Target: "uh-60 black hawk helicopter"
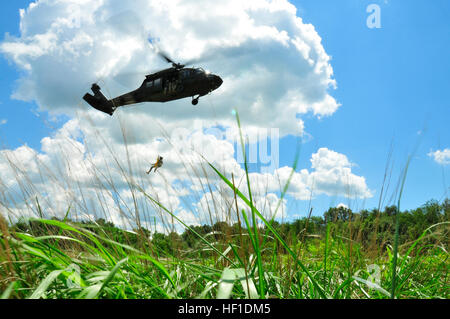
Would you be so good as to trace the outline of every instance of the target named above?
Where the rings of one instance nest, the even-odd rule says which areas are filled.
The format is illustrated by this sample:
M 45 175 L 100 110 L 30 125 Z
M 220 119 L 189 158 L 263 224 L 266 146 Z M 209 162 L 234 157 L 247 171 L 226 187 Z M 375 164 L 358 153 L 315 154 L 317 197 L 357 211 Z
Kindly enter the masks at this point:
M 172 63 L 172 67 L 146 76 L 141 86 L 135 90 L 117 97 L 109 100 L 103 95 L 99 86 L 95 82 L 91 88 L 94 95 L 86 93 L 83 98 L 89 104 L 96 109 L 105 113 L 112 115 L 117 108 L 121 106 L 145 102 L 165 102 L 184 98 L 188 97 L 192 97 L 192 104 L 197 106 L 199 98 L 219 88 L 223 82 L 219 76 L 206 72 L 201 68 L 185 68 L 185 65 L 173 62 L 167 55 L 160 52 L 158 54 L 164 58 L 168 63 Z

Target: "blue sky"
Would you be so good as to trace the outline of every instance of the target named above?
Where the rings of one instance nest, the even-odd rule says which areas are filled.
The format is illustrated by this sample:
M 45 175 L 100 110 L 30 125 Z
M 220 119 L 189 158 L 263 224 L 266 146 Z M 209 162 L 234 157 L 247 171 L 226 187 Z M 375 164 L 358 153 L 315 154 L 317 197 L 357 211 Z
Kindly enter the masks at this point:
M 29 103 L 10 98 L 17 85 L 16 82 L 21 71 L 13 64 L 2 56 L 0 60 L 0 119 L 6 119 L 8 122 L 0 127 L 0 140 L 3 148 L 16 148 L 25 143 L 34 148 L 39 149 L 41 139 L 51 133 L 52 129 L 47 123 L 48 119 L 46 114 L 39 114 L 32 111 L 38 108 L 32 101 Z M 16 36 L 20 35 L 19 27 L 20 19 L 19 9 L 27 7 L 31 1 L 18 0 L 3 2 L 1 6 L 0 32 L 2 41 L 6 33 Z
M 442 200 L 448 194 L 450 165 L 439 164 L 426 154 L 432 151 L 450 148 L 450 105 L 448 96 L 450 63 L 448 56 L 450 49 L 450 26 L 448 19 L 450 12 L 450 2 L 445 0 L 425 1 L 324 1 L 291 1 L 298 8 L 297 15 L 302 17 L 304 22 L 312 24 L 322 39 L 322 45 L 330 57 L 338 89 L 329 92 L 342 105 L 333 115 L 318 118 L 310 114 L 303 117 L 307 132 L 313 138 L 302 145 L 300 166 L 310 168 L 309 158 L 322 146 L 346 155 L 353 164 L 352 173 L 365 177 L 368 188 L 374 191 L 374 197 L 356 201 L 350 199 L 320 195 L 312 201 L 316 214 L 331 206 L 342 202 L 353 208 L 373 208 L 377 206 L 386 163 L 391 143 L 393 147 L 392 159 L 394 166 L 388 201 L 409 155 L 413 154 L 402 200 L 402 207 L 408 209 L 417 207 L 432 199 Z M 3 147 L 13 149 L 25 144 L 39 151 L 41 139 L 50 135 L 65 122 L 66 117 L 56 121 L 43 112 L 38 112 L 35 102 L 19 101 L 11 98 L 21 72 L 12 62 L 0 57 L 0 120 L 6 120 L 6 124 L 0 125 L 0 137 Z M 0 33 L 19 36 L 19 8 L 25 8 L 30 1 L 8 1 L 1 4 Z M 295 152 L 295 138 L 287 136 L 280 141 L 280 166 L 292 165 Z M 381 29 L 369 29 L 366 25 L 367 16 L 366 7 L 372 3 L 380 4 L 381 12 Z M 294 201 L 289 204 L 302 212 L 309 205 L 309 201 Z
M 416 207 L 433 198 L 439 200 L 445 193 L 443 175 L 448 178 L 449 168 L 435 163 L 427 154 L 432 150 L 448 148 L 450 140 L 450 101 L 448 96 L 450 63 L 448 56 L 450 49 L 450 25 L 447 20 L 450 9 L 449 1 L 435 1 L 432 5 L 427 1 L 392 1 L 387 3 L 380 1 L 295 1 L 305 22 L 312 23 L 321 35 L 325 49 L 333 58 L 331 62 L 339 88 L 333 94 L 344 106 L 331 117 L 321 120 L 310 120 L 309 131 L 314 137 L 313 141 L 304 145 L 304 153 L 311 152 L 318 145 L 329 145 L 336 151 L 346 154 L 358 165 L 357 172 L 365 176 L 371 189 L 380 190 L 390 146 L 393 142 L 394 178 L 395 183 L 408 157 L 419 143 L 409 169 L 402 204 L 406 208 Z M 378 3 L 381 8 L 382 29 L 370 29 L 366 27 L 366 6 L 371 3 Z M 366 202 L 366 207 L 376 207 L 377 196 Z

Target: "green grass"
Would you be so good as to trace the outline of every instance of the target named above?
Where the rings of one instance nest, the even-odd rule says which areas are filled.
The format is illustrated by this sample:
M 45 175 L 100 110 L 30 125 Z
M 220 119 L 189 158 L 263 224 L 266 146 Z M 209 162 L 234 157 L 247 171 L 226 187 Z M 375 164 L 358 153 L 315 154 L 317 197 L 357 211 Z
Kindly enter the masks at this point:
M 77 223 L 41 219 L 35 221 L 45 226 L 50 225 L 61 231 L 61 235 L 37 236 L 22 233 L 2 234 L 10 246 L 7 256 L 2 255 L 2 285 L 6 287 L 1 293 L 2 298 L 195 298 L 310 298 L 391 298 L 388 292 L 392 287 L 391 268 L 393 257 L 388 251 L 374 259 L 368 259 L 357 243 L 353 245 L 352 261 L 353 269 L 358 269 L 352 274 L 348 274 L 349 253 L 346 239 L 330 235 L 326 241 L 318 238 L 307 241 L 303 246 L 301 257 L 295 254 L 292 248 L 276 236 L 266 240 L 266 247 L 253 246 L 253 249 L 260 249 L 261 262 L 264 266 L 263 278 L 264 285 L 260 284 L 261 279 L 255 252 L 251 251 L 248 259 L 242 254 L 241 247 L 235 246 L 227 251 L 225 243 L 200 242 L 199 250 L 215 246 L 214 255 L 204 258 L 185 258 L 174 255 L 161 258 L 124 244 L 99 235 Z M 448 298 L 448 254 L 442 247 L 421 245 L 421 238 L 411 245 L 404 255 L 399 255 L 396 290 L 396 298 Z M 272 254 L 264 252 L 280 246 L 288 250 L 288 254 Z M 371 280 L 372 273 L 369 266 L 375 264 L 379 282 Z M 292 267 L 293 262 L 301 267 Z

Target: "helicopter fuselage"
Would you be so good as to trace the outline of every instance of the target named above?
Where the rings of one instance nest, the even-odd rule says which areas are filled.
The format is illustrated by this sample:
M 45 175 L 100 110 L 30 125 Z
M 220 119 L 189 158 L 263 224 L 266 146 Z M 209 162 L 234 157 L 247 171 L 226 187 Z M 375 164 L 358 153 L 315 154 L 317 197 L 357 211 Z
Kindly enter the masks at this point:
M 145 102 L 164 102 L 181 99 L 188 97 L 192 97 L 192 104 L 197 105 L 199 97 L 203 96 L 219 88 L 223 82 L 219 76 L 206 72 L 200 68 L 178 68 L 172 67 L 153 74 L 147 75 L 141 86 L 135 90 L 112 99 L 108 101 L 100 91 L 100 87 L 96 84 L 91 85 L 94 96 L 88 93 L 83 97 L 91 106 L 105 113 L 112 115 L 116 108 L 121 106 Z

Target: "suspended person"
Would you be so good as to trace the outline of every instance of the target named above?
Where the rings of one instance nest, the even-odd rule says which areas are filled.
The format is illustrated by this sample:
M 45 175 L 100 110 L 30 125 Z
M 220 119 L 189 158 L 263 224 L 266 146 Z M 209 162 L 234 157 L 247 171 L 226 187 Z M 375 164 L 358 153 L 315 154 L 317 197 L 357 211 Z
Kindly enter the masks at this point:
M 163 165 L 163 157 L 162 157 L 158 155 L 157 160 L 154 164 L 153 163 L 151 167 L 147 172 L 148 175 L 152 170 L 153 168 L 155 173 L 157 172 L 155 171 Z

